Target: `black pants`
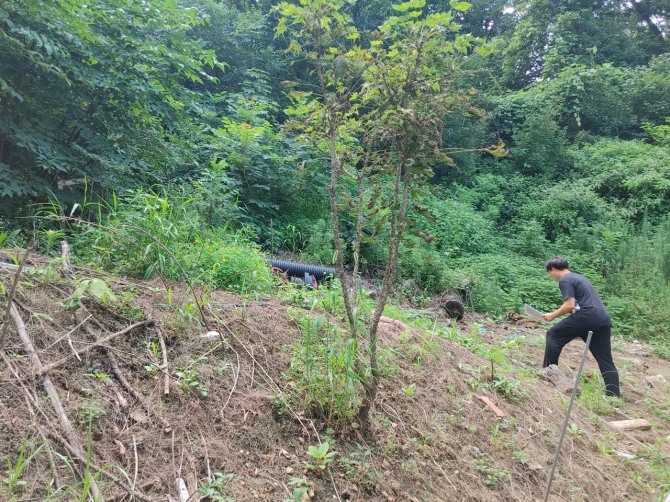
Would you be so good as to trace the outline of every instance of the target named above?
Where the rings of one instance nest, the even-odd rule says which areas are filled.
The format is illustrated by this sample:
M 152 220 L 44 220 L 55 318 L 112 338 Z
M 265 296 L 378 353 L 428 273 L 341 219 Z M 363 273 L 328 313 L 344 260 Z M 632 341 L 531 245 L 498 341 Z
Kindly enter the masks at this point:
M 606 395 L 613 396 L 620 396 L 619 375 L 613 361 L 611 349 L 611 325 L 593 325 L 586 319 L 578 315 L 571 315 L 550 328 L 547 333 L 544 363 L 544 367 L 554 364 L 558 364 L 559 357 L 564 346 L 575 338 L 580 338 L 585 342 L 589 331 L 593 331 L 592 339 L 590 345 L 590 351 L 596 360 L 605 383 Z

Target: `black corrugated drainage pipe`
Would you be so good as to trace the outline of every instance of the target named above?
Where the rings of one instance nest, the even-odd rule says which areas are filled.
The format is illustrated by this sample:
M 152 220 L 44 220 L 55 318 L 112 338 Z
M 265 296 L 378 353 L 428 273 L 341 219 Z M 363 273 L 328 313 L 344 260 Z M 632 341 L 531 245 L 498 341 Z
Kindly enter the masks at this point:
M 305 274 L 312 275 L 319 281 L 336 276 L 336 270 L 332 268 L 314 265 L 299 263 L 273 259 L 270 262 L 272 267 L 280 269 L 291 277 L 304 278 Z

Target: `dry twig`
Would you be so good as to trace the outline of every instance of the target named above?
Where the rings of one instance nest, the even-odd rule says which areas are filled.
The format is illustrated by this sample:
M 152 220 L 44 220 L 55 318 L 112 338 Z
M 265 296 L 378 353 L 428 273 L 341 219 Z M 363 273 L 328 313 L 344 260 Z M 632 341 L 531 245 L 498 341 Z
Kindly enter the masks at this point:
M 106 349 L 106 353 L 112 372 L 121 385 L 125 388 L 127 392 L 133 396 L 149 414 L 155 416 L 160 421 L 164 428 L 165 432 L 169 432 L 171 430 L 171 426 L 152 406 L 141 393 L 134 388 L 127 380 L 123 374 L 113 353 L 110 349 Z
M 126 334 L 139 327 L 147 327 L 153 325 L 154 321 L 150 319 L 144 321 L 138 322 L 131 325 L 120 331 L 108 335 L 97 340 L 88 346 L 80 350 L 79 355 L 87 353 L 95 348 L 102 347 L 114 339 L 125 334 Z M 37 376 L 41 376 L 56 368 L 64 365 L 70 361 L 74 356 L 74 354 L 70 354 L 54 362 L 44 366 L 38 371 Z
M 0 350 L 3 350 L 7 331 L 10 323 L 10 312 L 13 306 L 13 301 L 19 279 L 24 266 L 31 251 L 34 245 L 34 241 L 31 241 L 22 258 L 19 263 L 18 268 L 15 274 L 9 293 L 6 306 L 3 326 L 0 335 Z
M 85 450 L 64 409 L 56 388 L 51 379 L 47 374 L 42 379 L 42 384 L 50 399 L 55 412 L 64 431 L 69 445 L 76 456 L 80 461 L 87 458 Z M 28 334 L 22 319 L 16 307 L 12 301 L 10 311 L 10 315 L 15 325 L 18 334 L 30 359 L 32 365 L 38 374 L 42 374 L 43 367 L 36 350 Z M 101 495 L 98 486 L 93 478 L 90 486 L 91 494 L 95 500 L 101 500 Z

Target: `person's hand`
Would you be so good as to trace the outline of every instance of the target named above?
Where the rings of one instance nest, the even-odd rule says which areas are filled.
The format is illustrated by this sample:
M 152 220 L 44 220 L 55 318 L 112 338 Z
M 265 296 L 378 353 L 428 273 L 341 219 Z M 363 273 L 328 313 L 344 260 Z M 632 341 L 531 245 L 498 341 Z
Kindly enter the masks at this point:
M 556 318 L 555 317 L 552 313 L 546 313 L 542 314 L 543 319 L 548 322 L 552 321 Z

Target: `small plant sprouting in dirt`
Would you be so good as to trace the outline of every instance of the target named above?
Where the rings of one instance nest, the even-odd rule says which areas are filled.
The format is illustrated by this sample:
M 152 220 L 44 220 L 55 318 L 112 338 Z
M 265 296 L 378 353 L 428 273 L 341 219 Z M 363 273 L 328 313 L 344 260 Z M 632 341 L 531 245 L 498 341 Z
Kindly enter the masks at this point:
M 199 314 L 198 305 L 195 303 L 185 303 L 179 310 L 179 315 L 182 322 L 186 325 L 200 325 L 201 321 Z
M 330 446 L 329 442 L 325 441 L 317 446 L 313 445 L 308 446 L 307 455 L 312 458 L 313 463 L 309 462 L 305 462 L 306 467 L 310 470 L 317 471 L 324 471 L 333 460 L 338 453 L 334 451 L 330 451 Z
M 70 297 L 66 298 L 64 302 L 65 306 L 73 310 L 78 310 L 81 306 L 81 302 L 84 298 L 91 297 L 103 303 L 116 303 L 118 300 L 116 295 L 104 280 L 97 278 L 92 278 L 79 281 L 74 291 Z
M 200 374 L 198 371 L 187 369 L 180 369 L 173 372 L 177 380 L 177 383 L 182 389 L 192 391 L 197 393 L 204 397 L 208 396 L 208 389 L 200 380 Z
M 15 352 L 11 352 L 10 355 L 10 359 L 13 361 L 24 363 L 28 361 L 28 359 L 27 355 Z
M 77 422 L 83 425 L 87 425 L 94 426 L 96 423 L 105 413 L 104 409 L 100 408 L 95 401 L 84 401 L 79 407 L 77 418 Z
M 405 387 L 400 388 L 406 396 L 411 397 L 413 396 L 416 388 L 416 385 L 417 384 L 413 383 Z
M 670 422 L 670 399 L 660 400 L 655 400 L 650 398 L 646 398 L 641 402 L 646 410 L 654 414 L 666 422 Z
M 586 409 L 598 415 L 605 415 L 612 414 L 615 410 L 623 405 L 621 398 L 605 396 L 605 387 L 599 372 L 595 372 L 590 376 L 586 376 L 582 378 L 582 385 L 579 399 Z
M 660 491 L 664 493 L 670 489 L 670 471 L 668 464 L 670 457 L 664 448 L 665 438 L 661 438 L 654 444 L 640 444 L 637 454 L 630 462 L 638 460 L 644 460 L 647 464 L 645 469 L 648 475 L 652 478 L 653 482 Z M 642 479 L 642 483 L 646 482 Z
M 91 378 L 101 381 L 105 383 L 111 383 L 111 379 L 109 375 L 101 370 L 99 366 L 96 365 L 89 368 L 84 376 Z
M 227 495 L 227 485 L 234 479 L 235 475 L 231 473 L 224 474 L 220 472 L 214 472 L 214 477 L 210 478 L 208 477 L 206 481 L 200 484 L 198 489 L 203 501 L 212 502 L 235 502 L 235 500 Z
M 530 459 L 530 455 L 526 452 L 521 450 L 515 450 L 513 451 L 512 452 L 512 458 L 518 462 L 522 465 L 526 466 L 528 463 Z
M 221 361 L 214 369 L 215 373 L 220 376 L 227 372 L 227 371 L 231 369 L 232 365 L 229 361 Z
M 291 498 L 287 499 L 282 502 L 303 502 L 307 501 L 311 499 L 314 493 L 306 478 L 302 477 L 293 477 L 288 481 L 287 485 L 293 488 Z
M 577 424 L 573 423 L 571 423 L 568 430 L 572 435 L 577 436 L 582 436 L 584 433 L 578 426 Z
M 377 480 L 381 478 L 381 474 L 373 468 L 370 458 L 372 454 L 371 449 L 358 446 L 358 448 L 347 456 L 341 456 L 338 462 L 344 466 L 346 478 L 354 483 L 368 493 L 372 493 L 376 486 Z
M 473 447 L 473 451 L 475 455 L 474 468 L 485 476 L 484 481 L 487 486 L 497 488 L 502 482 L 511 481 L 511 476 L 508 471 L 502 468 L 495 467 L 490 456 L 476 447 Z
M 611 446 L 605 441 L 598 441 L 596 444 L 597 447 L 599 452 L 604 455 L 612 455 L 614 452 Z
M 155 374 L 165 369 L 165 364 L 151 363 L 149 364 L 144 366 L 145 370 L 151 374 Z
M 507 399 L 512 400 L 520 399 L 523 395 L 521 390 L 520 383 L 518 380 L 502 375 L 495 375 L 489 384 L 489 386 L 493 391 Z
M 146 342 L 146 347 L 152 362 L 148 364 L 144 365 L 144 369 L 152 375 L 155 375 L 160 372 L 165 370 L 166 368 L 165 364 L 159 363 L 160 357 L 160 349 L 158 344 L 155 340 L 151 340 Z

